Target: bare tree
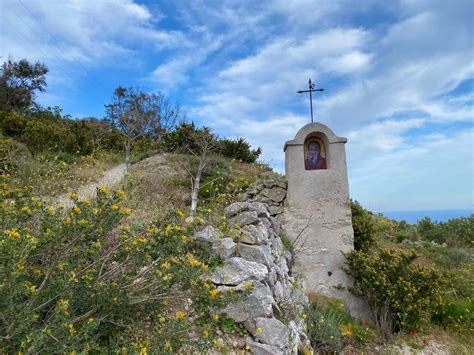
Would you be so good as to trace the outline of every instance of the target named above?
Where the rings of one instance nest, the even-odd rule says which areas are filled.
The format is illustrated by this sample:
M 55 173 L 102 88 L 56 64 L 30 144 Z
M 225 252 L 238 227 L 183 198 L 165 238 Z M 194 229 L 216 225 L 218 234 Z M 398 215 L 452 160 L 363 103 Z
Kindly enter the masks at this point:
M 201 185 L 202 172 L 209 161 L 209 154 L 215 147 L 216 140 L 210 129 L 206 127 L 194 132 L 189 138 L 194 148 L 188 146 L 187 149 L 199 162 L 195 171 L 183 164 L 182 165 L 191 177 L 191 198 L 190 219 L 194 221 L 198 202 L 198 196 Z
M 119 129 L 125 138 L 125 172 L 124 185 L 126 190 L 128 185 L 128 175 L 130 160 L 130 154 L 133 141 L 146 136 L 153 139 L 160 139 L 162 133 L 172 128 L 178 121 L 181 116 L 179 106 L 172 107 L 162 94 L 147 94 L 137 89 L 118 87 L 114 92 L 112 104 L 106 105 L 107 116 Z

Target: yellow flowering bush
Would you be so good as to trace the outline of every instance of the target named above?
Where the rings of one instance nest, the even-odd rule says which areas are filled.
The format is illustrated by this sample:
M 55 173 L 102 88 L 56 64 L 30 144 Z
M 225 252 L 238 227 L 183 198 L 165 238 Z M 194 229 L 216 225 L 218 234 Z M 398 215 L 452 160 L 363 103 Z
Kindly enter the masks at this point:
M 384 336 L 388 336 L 393 332 L 417 329 L 423 322 L 429 318 L 433 310 L 443 303 L 444 292 L 446 281 L 441 275 L 433 269 L 423 267 L 414 263 L 417 256 L 414 252 L 405 252 L 389 249 L 384 249 L 371 254 L 360 251 L 354 251 L 346 255 L 347 267 L 346 272 L 354 278 L 355 283 L 352 291 L 357 295 L 365 297 L 372 311 L 376 322 L 380 327 Z
M 187 339 L 191 326 L 190 321 L 181 313 L 171 313 L 167 300 L 193 298 L 194 315 L 198 315 L 208 323 L 212 322 L 211 307 L 223 303 L 223 296 L 210 294 L 204 273 L 216 265 L 209 251 L 187 236 L 193 231 L 178 224 L 174 221 L 158 222 L 150 226 L 122 224 L 124 212 L 120 194 L 99 189 L 95 201 L 81 201 L 74 193 L 70 196 L 74 203 L 71 209 L 56 208 L 53 214 L 47 204 L 31 196 L 28 190 L 15 188 L 7 175 L 2 175 L 0 182 L 0 303 L 0 349 L 7 353 L 97 352 L 102 353 L 130 352 L 137 353 L 145 347 L 149 353 L 176 353 L 185 345 L 200 349 L 212 345 L 211 332 L 203 338 L 204 324 L 195 339 Z

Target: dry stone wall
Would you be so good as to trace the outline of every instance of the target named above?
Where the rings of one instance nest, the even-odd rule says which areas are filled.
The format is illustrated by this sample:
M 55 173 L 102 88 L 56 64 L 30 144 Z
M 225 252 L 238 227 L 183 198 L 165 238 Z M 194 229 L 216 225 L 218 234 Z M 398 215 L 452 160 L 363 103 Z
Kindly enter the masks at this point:
M 225 214 L 228 219 L 228 225 L 233 232 L 224 235 L 214 227 L 209 226 L 195 234 L 195 239 L 212 244 L 212 248 L 224 260 L 224 264 L 215 270 L 210 279 L 221 292 L 235 291 L 240 292 L 251 289 L 248 294 L 236 302 L 229 304 L 217 312 L 224 313 L 238 323 L 242 323 L 249 333 L 246 343 L 254 354 L 295 354 L 302 344 L 310 345 L 304 331 L 305 323 L 301 316 L 308 299 L 302 289 L 300 282 L 292 275 L 288 265 L 292 263 L 292 254 L 285 250 L 280 236 L 281 224 L 277 217 L 284 211 L 283 206 L 286 196 L 286 182 L 281 178 L 270 178 L 249 188 L 241 197 L 241 202 L 234 203 L 225 208 Z

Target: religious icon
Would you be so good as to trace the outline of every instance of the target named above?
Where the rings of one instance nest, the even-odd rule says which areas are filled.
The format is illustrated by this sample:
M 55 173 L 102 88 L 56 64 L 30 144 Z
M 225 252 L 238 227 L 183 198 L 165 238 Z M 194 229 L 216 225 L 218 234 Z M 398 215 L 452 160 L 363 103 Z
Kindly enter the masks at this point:
M 305 170 L 314 170 L 325 169 L 327 168 L 326 161 L 326 157 L 325 146 L 321 139 L 314 137 L 310 137 L 305 143 L 304 149 L 305 149 L 304 155 L 305 157 Z

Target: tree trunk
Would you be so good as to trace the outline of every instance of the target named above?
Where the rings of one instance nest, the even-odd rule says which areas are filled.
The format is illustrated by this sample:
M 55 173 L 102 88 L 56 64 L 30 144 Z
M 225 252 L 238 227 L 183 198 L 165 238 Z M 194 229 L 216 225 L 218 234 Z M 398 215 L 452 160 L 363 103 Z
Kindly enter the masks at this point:
M 190 215 L 191 220 L 194 220 L 196 213 L 197 206 L 198 200 L 198 195 L 200 187 L 200 183 L 202 172 L 206 164 L 205 160 L 207 151 L 205 149 L 200 157 L 198 169 L 193 185 L 192 194 L 191 208 Z
M 125 192 L 127 192 L 128 186 L 128 179 L 129 165 L 130 159 L 131 143 L 130 139 L 127 138 L 126 142 L 125 157 L 125 165 L 124 184 L 124 188 Z

